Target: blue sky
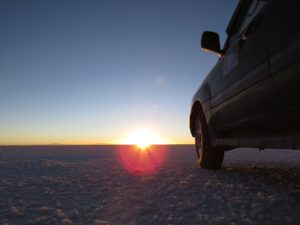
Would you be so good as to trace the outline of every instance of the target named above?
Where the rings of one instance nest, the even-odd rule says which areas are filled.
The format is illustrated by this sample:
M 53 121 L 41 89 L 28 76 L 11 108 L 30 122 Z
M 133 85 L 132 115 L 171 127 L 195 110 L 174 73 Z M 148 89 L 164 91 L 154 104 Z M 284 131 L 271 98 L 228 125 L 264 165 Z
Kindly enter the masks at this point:
M 0 144 L 49 144 L 54 143 L 71 144 L 116 143 L 129 133 L 140 128 L 145 128 L 155 132 L 169 143 L 192 143 L 194 139 L 189 135 L 188 120 L 191 98 L 203 79 L 217 60 L 216 56 L 200 50 L 199 44 L 201 33 L 206 30 L 218 31 L 221 36 L 221 41 L 224 43 L 226 27 L 238 0 L 223 1 L 219 0 L 134 0 L 107 0 L 91 1 L 35 0 L 20 1 L 2 0 L 0 4 L 0 28 L 1 32 L 0 47 Z

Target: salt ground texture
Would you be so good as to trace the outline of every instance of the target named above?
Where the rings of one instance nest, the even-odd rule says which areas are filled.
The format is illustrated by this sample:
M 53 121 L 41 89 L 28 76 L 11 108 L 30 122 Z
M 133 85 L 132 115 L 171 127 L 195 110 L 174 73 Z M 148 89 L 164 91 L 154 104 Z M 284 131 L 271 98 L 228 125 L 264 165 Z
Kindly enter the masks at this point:
M 143 163 L 135 162 L 143 153 L 132 154 L 133 147 L 121 146 L 37 146 L 33 147 L 0 147 L 0 224 L 38 224 L 84 224 L 99 225 L 174 224 L 241 225 L 259 224 L 268 225 L 299 224 L 300 218 L 300 151 L 284 150 L 266 150 L 261 152 L 253 149 L 238 149 L 226 153 L 224 167 L 219 171 L 200 170 L 195 161 L 194 146 L 175 146 L 155 147 L 157 152 L 162 152 L 163 157 L 152 153 L 148 155 L 153 165 L 143 159 Z M 144 170 L 142 164 L 146 165 Z

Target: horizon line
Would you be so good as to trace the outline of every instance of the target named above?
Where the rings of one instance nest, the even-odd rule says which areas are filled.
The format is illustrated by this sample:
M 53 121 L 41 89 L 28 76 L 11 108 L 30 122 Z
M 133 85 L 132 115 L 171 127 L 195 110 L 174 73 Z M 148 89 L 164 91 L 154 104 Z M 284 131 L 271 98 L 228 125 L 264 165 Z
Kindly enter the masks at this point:
M 0 143 L 0 147 L 23 147 L 46 146 L 134 146 L 137 144 L 13 144 L 1 145 Z M 172 144 L 153 144 L 149 146 L 154 146 L 171 145 L 195 145 L 191 143 L 174 143 Z

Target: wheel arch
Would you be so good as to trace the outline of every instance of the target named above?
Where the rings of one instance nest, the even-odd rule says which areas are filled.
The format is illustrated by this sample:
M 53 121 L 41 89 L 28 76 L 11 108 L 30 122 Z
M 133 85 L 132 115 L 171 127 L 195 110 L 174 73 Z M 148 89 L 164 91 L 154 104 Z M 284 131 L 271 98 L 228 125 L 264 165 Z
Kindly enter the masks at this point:
M 205 117 L 202 105 L 200 101 L 198 100 L 194 102 L 192 108 L 190 116 L 189 123 L 190 131 L 193 137 L 195 137 L 195 121 L 197 117 L 198 114 L 201 113 L 204 119 Z

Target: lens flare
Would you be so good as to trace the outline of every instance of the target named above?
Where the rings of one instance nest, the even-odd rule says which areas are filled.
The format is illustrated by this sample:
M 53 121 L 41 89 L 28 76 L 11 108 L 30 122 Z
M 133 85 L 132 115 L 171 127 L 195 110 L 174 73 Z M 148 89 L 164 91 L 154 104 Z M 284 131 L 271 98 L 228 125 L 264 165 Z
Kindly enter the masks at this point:
M 131 174 L 137 176 L 145 176 L 157 173 L 161 169 L 165 163 L 168 155 L 168 150 L 166 146 L 160 145 L 151 146 L 141 151 L 139 147 L 132 145 L 125 145 L 119 146 L 116 150 L 116 154 L 119 162 L 124 169 Z

